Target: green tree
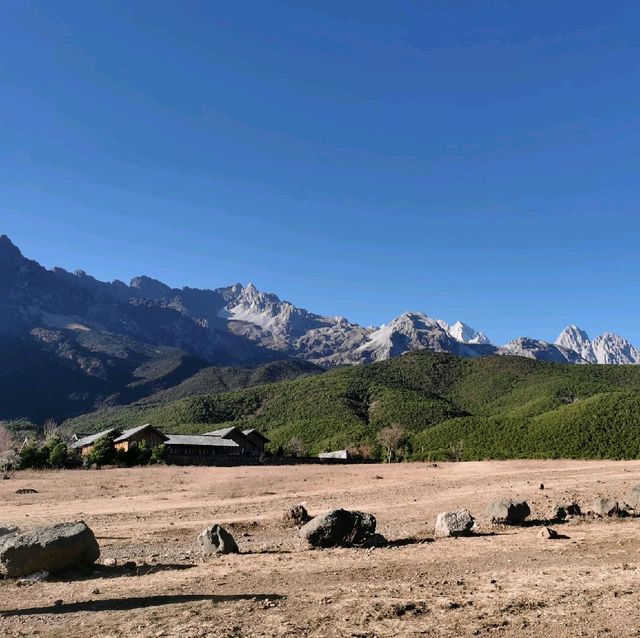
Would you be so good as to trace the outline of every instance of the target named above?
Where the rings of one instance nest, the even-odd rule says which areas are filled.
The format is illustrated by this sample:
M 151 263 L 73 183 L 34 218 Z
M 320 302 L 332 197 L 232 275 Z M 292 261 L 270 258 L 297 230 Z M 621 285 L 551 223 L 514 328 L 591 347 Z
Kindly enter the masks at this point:
M 35 440 L 30 440 L 20 451 L 21 467 L 25 469 L 44 469 L 48 463 L 48 449 L 45 453 Z
M 105 465 L 113 464 L 116 460 L 116 452 L 113 441 L 117 436 L 115 432 L 111 432 L 98 439 L 94 444 L 92 449 L 87 458 L 87 465 L 90 466 L 95 464 L 98 469 Z
M 150 463 L 161 463 L 166 460 L 167 452 L 167 448 L 163 443 L 154 447 L 151 452 Z
M 48 449 L 48 466 L 52 468 L 59 469 L 66 467 L 70 455 L 66 441 L 65 443 L 57 433 L 43 446 L 43 451 Z

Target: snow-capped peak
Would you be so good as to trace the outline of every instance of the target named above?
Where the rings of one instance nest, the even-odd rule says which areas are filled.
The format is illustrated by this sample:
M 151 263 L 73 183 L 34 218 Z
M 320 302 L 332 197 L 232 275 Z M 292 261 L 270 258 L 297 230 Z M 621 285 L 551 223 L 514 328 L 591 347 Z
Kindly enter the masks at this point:
M 586 332 L 573 323 L 562 331 L 557 338 L 554 343 L 559 346 L 575 351 L 586 361 L 590 363 L 597 363 L 597 358 L 593 348 L 593 345 Z
M 598 363 L 605 364 L 640 364 L 640 352 L 627 340 L 613 333 L 607 332 L 599 336 L 593 340 L 593 349 Z
M 457 320 L 454 324 L 449 327 L 449 332 L 458 342 L 469 344 L 490 344 L 491 342 L 485 334 L 476 330 L 467 324 Z
M 556 345 L 571 349 L 579 354 L 584 359 L 590 363 L 609 364 L 640 364 L 640 351 L 633 346 L 629 341 L 616 334 L 608 332 L 604 333 L 591 341 L 586 332 L 572 324 L 563 330 L 555 341 Z

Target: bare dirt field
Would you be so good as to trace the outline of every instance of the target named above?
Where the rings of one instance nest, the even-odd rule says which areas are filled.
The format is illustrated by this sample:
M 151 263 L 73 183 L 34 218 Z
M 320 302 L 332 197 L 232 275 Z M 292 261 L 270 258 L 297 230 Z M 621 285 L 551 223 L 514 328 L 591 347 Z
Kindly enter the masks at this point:
M 535 461 L 440 464 L 436 467 L 426 464 L 216 468 L 158 467 L 130 470 L 23 472 L 0 484 L 0 522 L 28 526 L 83 518 L 95 532 L 103 552 L 99 563 L 117 561 L 117 567 L 99 565 L 85 573 L 59 575 L 40 582 L 0 581 L 0 636 L 92 637 L 345 636 L 354 638 L 398 636 L 640 636 L 640 519 L 601 520 L 579 519 L 555 527 L 566 539 L 541 540 L 538 525 L 512 529 L 490 525 L 485 514 L 488 502 L 503 495 L 528 499 L 534 520 L 549 518 L 554 502 L 575 497 L 587 510 L 596 495 L 622 499 L 632 485 L 640 482 L 640 462 Z M 380 532 L 393 542 L 389 548 L 310 550 L 281 519 L 286 508 L 303 501 L 312 515 L 334 507 L 356 508 L 376 515 Z M 470 538 L 432 540 L 437 512 L 466 507 L 479 519 L 479 535 Z M 215 521 L 233 533 L 242 553 L 202 562 L 196 543 L 197 533 Z M 18 488 L 35 488 L 38 494 L 15 494 Z M 136 561 L 137 568 L 121 567 L 127 561 Z

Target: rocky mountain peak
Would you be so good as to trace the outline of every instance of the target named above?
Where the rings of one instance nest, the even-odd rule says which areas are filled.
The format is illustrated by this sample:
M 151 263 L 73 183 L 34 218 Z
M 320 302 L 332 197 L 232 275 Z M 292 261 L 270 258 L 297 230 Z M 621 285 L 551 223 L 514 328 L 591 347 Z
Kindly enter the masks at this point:
M 598 363 L 605 364 L 640 364 L 640 351 L 633 346 L 629 341 L 618 335 L 610 332 L 606 332 L 593 340 L 593 350 Z
M 162 282 L 153 278 L 143 275 L 132 279 L 130 283 L 130 287 L 136 289 L 142 294 L 151 298 L 161 299 L 172 293 L 172 289 Z
M 5 266 L 16 265 L 25 259 L 17 246 L 15 246 L 7 235 L 0 235 L 0 265 Z
M 457 320 L 454 324 L 449 327 L 449 332 L 454 338 L 462 343 L 471 344 L 490 344 L 491 342 L 485 334 L 476 330 L 467 324 Z
M 559 346 L 575 351 L 586 361 L 590 363 L 596 363 L 597 361 L 592 344 L 586 332 L 574 324 L 571 324 L 562 331 L 557 338 L 554 343 Z
M 578 364 L 587 362 L 575 351 L 558 344 L 551 344 L 543 340 L 539 340 L 526 337 L 521 337 L 511 341 L 505 345 L 499 348 L 498 353 L 514 355 L 535 359 L 560 363 L 569 363 Z

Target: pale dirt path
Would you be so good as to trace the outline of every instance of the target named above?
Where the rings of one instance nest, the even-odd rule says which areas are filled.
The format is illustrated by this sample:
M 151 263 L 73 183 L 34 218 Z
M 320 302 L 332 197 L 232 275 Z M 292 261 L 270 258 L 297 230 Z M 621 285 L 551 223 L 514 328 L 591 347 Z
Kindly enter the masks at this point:
M 640 519 L 616 521 L 576 521 L 558 528 L 570 539 L 544 542 L 537 537 L 538 528 L 492 529 L 483 515 L 489 501 L 502 495 L 526 497 L 536 518 L 548 518 L 554 502 L 572 496 L 588 506 L 597 494 L 623 498 L 630 486 L 640 482 L 640 462 L 515 461 L 431 465 L 427 464 L 216 468 L 161 467 L 129 470 L 23 473 L 0 483 L 0 521 L 23 526 L 83 517 L 99 538 L 103 557 L 148 563 L 133 576 L 101 570 L 70 582 L 43 582 L 20 588 L 15 582 L 0 582 L 0 636 L 92 637 L 167 636 L 190 638 L 209 636 L 349 636 L 353 638 L 399 636 L 640 636 Z M 313 514 L 335 506 L 358 508 L 376 514 L 381 532 L 391 539 L 406 539 L 407 545 L 386 549 L 309 551 L 292 530 L 283 528 L 279 520 L 285 508 L 302 500 Z M 466 506 L 479 518 L 480 530 L 497 534 L 465 539 L 430 542 L 437 512 Z M 204 524 L 222 521 L 234 534 L 243 553 L 202 564 L 195 550 L 195 537 Z M 19 487 L 34 487 L 39 494 L 16 495 Z

